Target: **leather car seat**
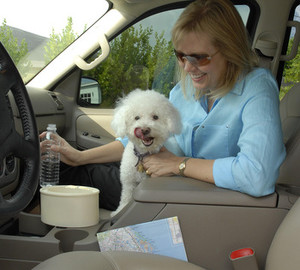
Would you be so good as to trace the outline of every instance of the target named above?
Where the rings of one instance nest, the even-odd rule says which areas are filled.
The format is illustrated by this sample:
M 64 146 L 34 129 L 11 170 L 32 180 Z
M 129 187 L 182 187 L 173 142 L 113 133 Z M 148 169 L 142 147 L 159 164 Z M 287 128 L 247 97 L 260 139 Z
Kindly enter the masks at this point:
M 284 269 L 293 270 L 298 270 L 300 266 L 300 209 L 300 199 L 298 199 L 287 215 L 284 219 L 277 231 L 274 237 L 268 253 L 266 262 L 266 266 L 265 270 L 280 270 Z
M 287 153 L 286 158 L 282 165 L 281 165 L 279 177 L 276 183 L 281 183 L 289 185 L 294 185 L 300 187 L 299 179 L 300 171 L 299 161 L 300 159 L 300 108 L 299 104 L 300 98 L 300 83 L 298 83 L 289 90 L 289 91 L 280 102 L 280 114 L 282 126 L 283 133 L 283 137 Z
M 102 252 L 92 251 L 76 251 L 61 254 L 53 257 L 36 266 L 33 270 L 55 270 L 59 269 L 70 270 L 80 270 L 84 269 L 89 270 L 163 270 L 167 269 L 178 270 L 203 270 L 205 269 L 187 262 L 163 256 L 145 253 L 121 251 Z

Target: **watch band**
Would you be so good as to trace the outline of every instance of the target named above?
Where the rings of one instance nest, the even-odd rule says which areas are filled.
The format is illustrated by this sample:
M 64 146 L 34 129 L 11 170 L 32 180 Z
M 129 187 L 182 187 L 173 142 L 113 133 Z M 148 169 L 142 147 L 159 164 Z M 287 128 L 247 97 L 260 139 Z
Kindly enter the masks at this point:
M 186 167 L 186 162 L 191 158 L 189 157 L 185 158 L 179 165 L 179 173 L 181 176 L 185 176 L 184 172 Z

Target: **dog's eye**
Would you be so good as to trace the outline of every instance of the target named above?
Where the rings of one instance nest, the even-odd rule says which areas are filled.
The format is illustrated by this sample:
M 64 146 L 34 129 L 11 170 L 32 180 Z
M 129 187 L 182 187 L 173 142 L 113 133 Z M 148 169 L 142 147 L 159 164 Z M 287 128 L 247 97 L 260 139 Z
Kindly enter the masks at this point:
M 153 115 L 153 120 L 158 120 L 160 118 L 156 115 Z
M 137 116 L 136 115 L 135 120 L 139 120 L 140 118 L 141 117 Z

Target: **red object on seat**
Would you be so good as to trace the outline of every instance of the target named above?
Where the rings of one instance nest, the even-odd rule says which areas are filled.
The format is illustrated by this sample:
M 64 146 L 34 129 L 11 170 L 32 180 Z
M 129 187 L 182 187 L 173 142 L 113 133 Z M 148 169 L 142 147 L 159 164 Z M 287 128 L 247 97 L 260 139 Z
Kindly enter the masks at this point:
M 230 258 L 233 260 L 248 256 L 250 256 L 254 254 L 254 252 L 252 248 L 244 248 L 242 249 L 236 250 L 232 252 L 231 251 Z

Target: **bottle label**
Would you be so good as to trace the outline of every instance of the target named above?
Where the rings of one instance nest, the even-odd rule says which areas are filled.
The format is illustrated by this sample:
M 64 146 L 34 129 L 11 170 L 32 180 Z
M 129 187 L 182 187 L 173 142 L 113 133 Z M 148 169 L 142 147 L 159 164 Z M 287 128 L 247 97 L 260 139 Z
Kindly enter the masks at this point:
M 46 140 L 51 140 L 51 132 L 47 132 L 46 135 Z

